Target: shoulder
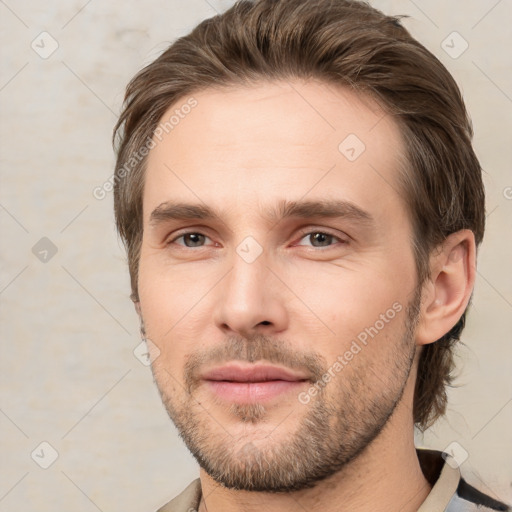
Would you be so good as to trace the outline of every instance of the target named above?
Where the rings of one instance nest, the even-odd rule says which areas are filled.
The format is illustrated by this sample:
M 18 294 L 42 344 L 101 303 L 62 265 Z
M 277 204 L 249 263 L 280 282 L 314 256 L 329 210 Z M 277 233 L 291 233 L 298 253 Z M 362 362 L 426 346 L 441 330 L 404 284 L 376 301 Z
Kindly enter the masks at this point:
M 177 496 L 163 507 L 159 508 L 157 512 L 197 512 L 201 498 L 201 488 L 200 479 L 198 478 L 189 484 L 184 491 L 183 491 Z
M 490 511 L 497 511 L 510 512 L 512 509 L 507 505 L 485 494 L 469 484 L 461 476 L 456 492 L 452 498 L 446 512 L 471 511 L 479 512 Z
M 512 508 L 484 493 L 467 483 L 461 474 L 457 462 L 450 454 L 434 450 L 424 449 L 416 449 L 421 468 L 426 478 L 432 486 L 431 492 L 418 512 L 425 512 L 429 510 L 442 510 L 446 512 L 488 512 L 495 511 L 512 512 Z

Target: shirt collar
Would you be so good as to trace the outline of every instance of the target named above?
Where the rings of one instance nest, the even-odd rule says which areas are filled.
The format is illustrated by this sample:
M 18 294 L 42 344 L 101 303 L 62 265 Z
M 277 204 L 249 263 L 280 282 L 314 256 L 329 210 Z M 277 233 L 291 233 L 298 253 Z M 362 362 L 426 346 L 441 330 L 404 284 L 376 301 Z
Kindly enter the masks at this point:
M 459 468 L 454 458 L 449 455 L 438 451 L 420 448 L 416 449 L 421 469 L 426 478 L 432 486 L 431 491 L 417 512 L 445 511 L 449 503 L 456 492 L 460 481 L 461 476 Z

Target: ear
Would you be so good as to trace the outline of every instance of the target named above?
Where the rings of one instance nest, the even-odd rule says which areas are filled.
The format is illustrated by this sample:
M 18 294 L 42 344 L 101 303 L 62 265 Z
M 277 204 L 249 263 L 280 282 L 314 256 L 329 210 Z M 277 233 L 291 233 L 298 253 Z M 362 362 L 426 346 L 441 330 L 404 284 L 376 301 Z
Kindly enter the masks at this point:
M 144 323 L 141 310 L 140 303 L 139 301 L 133 301 L 134 306 L 139 318 L 140 326 L 140 334 L 142 339 L 145 339 L 146 334 L 145 329 Z
M 138 301 L 133 301 L 134 306 L 137 313 L 140 318 L 141 316 L 141 311 L 140 302 Z
M 437 250 L 432 255 L 430 261 L 431 278 L 423 285 L 420 317 L 416 332 L 416 345 L 425 345 L 436 341 L 452 329 L 462 316 L 470 300 L 474 284 L 476 272 L 476 249 L 474 235 L 472 231 L 465 229 L 449 235 Z

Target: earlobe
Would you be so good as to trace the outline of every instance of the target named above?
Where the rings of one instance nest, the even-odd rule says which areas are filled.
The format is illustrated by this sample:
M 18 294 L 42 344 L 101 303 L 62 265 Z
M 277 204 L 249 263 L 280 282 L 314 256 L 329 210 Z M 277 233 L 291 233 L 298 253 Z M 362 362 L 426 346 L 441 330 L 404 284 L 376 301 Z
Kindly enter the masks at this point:
M 476 249 L 474 235 L 470 230 L 462 230 L 448 236 L 444 242 L 432 256 L 430 261 L 431 279 L 423 286 L 420 318 L 416 332 L 416 343 L 421 346 L 434 342 L 450 331 L 462 316 L 469 302 L 474 284 L 476 269 Z

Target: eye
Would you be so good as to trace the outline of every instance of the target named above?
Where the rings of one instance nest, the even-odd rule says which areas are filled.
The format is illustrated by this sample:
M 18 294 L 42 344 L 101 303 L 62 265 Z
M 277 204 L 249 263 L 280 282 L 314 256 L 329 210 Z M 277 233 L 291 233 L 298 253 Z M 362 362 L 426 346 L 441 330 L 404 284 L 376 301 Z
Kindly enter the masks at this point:
M 179 245 L 190 248 L 197 247 L 202 247 L 206 239 L 210 239 L 205 235 L 198 232 L 186 232 L 174 238 L 168 242 L 170 244 L 175 243 L 179 240 L 183 238 L 183 243 L 177 243 Z
M 338 236 L 328 232 L 318 230 L 316 231 L 306 231 L 301 233 L 300 241 L 308 239 L 311 247 L 318 248 L 328 248 L 333 246 L 336 242 L 347 243 L 347 241 Z M 168 242 L 168 245 L 175 244 L 187 248 L 197 248 L 206 246 L 206 240 L 211 240 L 209 237 L 199 232 L 191 232 L 182 233 L 175 237 Z M 297 245 L 307 246 L 309 244 L 303 244 L 299 242 Z
M 301 240 L 307 239 L 311 242 L 311 246 L 316 248 L 323 247 L 330 247 L 333 245 L 333 241 L 337 241 L 342 243 L 346 243 L 346 241 L 339 237 L 333 234 L 327 232 L 321 231 L 310 231 L 308 232 L 303 232 Z M 300 243 L 296 245 L 304 245 Z

